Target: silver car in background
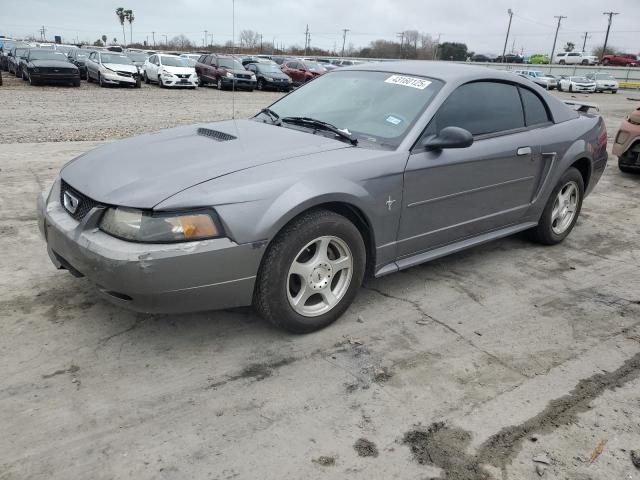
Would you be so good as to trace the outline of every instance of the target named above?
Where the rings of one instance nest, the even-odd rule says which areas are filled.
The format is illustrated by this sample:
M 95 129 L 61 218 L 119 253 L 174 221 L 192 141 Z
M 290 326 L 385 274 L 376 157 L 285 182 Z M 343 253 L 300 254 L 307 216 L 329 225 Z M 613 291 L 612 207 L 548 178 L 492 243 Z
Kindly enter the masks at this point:
M 611 74 L 605 73 L 590 73 L 585 76 L 589 80 L 595 82 L 596 86 L 596 92 L 600 92 L 611 91 L 612 94 L 616 94 L 619 88 L 619 82 Z
M 562 91 L 575 92 L 581 92 L 592 93 L 596 92 L 596 82 L 593 80 L 591 80 L 584 76 L 570 76 L 568 77 L 561 77 L 558 83 L 558 90 Z
M 576 225 L 584 197 L 594 189 L 607 163 L 607 134 L 602 117 L 575 111 L 541 88 L 516 75 L 480 67 L 439 62 L 383 62 L 337 69 L 284 96 L 249 120 L 233 120 L 179 127 L 106 144 L 66 164 L 51 188 L 38 197 L 39 225 L 54 265 L 90 279 L 109 301 L 145 312 L 180 312 L 253 305 L 266 320 L 296 333 L 311 332 L 331 324 L 350 306 L 365 276 L 383 276 L 514 233 L 528 231 L 531 238 L 547 246 L 562 242 Z
M 557 81 L 555 77 L 551 75 L 546 74 L 539 70 L 517 70 L 513 72 L 525 78 L 527 78 L 544 88 L 550 90 L 557 88 Z
M 129 57 L 122 53 L 107 51 L 92 51 L 86 59 L 87 81 L 89 82 L 96 81 L 101 87 L 112 86 L 132 86 L 137 88 L 141 88 L 141 79 L 137 68 Z

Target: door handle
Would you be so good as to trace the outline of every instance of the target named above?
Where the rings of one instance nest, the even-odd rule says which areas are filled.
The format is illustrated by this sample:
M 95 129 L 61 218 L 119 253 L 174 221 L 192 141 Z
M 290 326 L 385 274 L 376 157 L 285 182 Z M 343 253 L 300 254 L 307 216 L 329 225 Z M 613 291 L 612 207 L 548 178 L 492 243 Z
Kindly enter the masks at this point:
M 517 155 L 520 156 L 530 155 L 532 152 L 532 151 L 531 147 L 519 147 L 517 151 Z

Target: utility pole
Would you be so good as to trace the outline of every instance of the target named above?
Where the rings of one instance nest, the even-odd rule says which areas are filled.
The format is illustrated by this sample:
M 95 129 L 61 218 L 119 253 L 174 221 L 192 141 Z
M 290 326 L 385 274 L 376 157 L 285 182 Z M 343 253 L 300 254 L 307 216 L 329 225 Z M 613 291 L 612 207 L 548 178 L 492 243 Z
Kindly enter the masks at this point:
M 260 53 L 263 53 L 263 34 L 260 34 Z
M 557 26 L 554 38 L 551 54 L 549 58 L 549 63 L 553 65 L 553 56 L 555 52 L 556 42 L 557 44 L 557 38 L 561 22 L 561 20 L 567 18 L 566 16 L 555 16 L 553 17 L 558 19 Z
M 583 43 L 582 52 L 585 52 L 587 39 L 592 37 L 587 33 L 589 32 L 585 32 L 584 34 L 584 38 Z
M 153 46 L 155 49 L 156 44 L 155 39 L 155 31 L 152 31 Z
M 513 11 L 509 7 L 508 12 L 509 18 L 508 27 L 505 39 L 502 56 L 501 59 L 501 63 L 505 63 L 505 57 L 508 39 L 509 38 L 511 23 L 512 23 Z
M 347 32 L 351 31 L 350 30 L 345 28 L 344 30 L 343 28 L 343 39 L 342 46 L 341 57 L 344 57 L 344 53 L 346 37 Z
M 42 26 L 40 30 L 41 40 L 44 41 L 46 40 L 46 30 L 44 26 Z
M 606 53 L 606 49 L 608 42 L 609 35 L 612 22 L 612 18 L 614 15 L 618 15 L 619 13 L 611 11 L 609 12 L 603 12 L 603 15 L 607 15 L 608 17 L 608 25 L 606 33 L 605 40 L 602 52 L 603 57 Z M 601 59 L 599 60 L 602 60 L 602 56 Z
M 165 34 L 161 35 L 164 36 L 165 41 L 164 44 L 166 46 L 168 44 L 167 35 Z
M 309 27 L 307 23 L 305 33 L 305 43 L 304 56 L 307 56 L 307 51 L 309 47 L 310 39 Z
M 203 48 L 206 47 L 208 40 L 208 30 L 204 30 L 203 32 L 204 34 L 204 41 Z
M 396 36 L 400 38 L 401 39 L 400 48 L 400 58 L 403 58 L 403 50 L 405 33 L 404 31 L 396 34 Z
M 433 60 L 437 60 L 438 56 L 438 52 L 440 43 L 441 34 L 438 34 L 438 37 L 436 41 L 436 45 L 434 51 Z

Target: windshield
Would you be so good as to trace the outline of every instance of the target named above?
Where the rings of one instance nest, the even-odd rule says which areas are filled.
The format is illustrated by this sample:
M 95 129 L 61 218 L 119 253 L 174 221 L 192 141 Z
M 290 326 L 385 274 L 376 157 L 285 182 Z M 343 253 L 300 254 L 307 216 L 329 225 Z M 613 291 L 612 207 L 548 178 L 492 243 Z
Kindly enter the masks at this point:
M 540 77 L 544 76 L 543 72 L 539 71 L 531 71 L 531 76 L 536 77 Z
M 244 70 L 244 68 L 241 63 L 234 59 L 228 58 L 219 58 L 218 61 L 219 66 L 224 68 L 238 70 Z
M 571 81 L 576 82 L 581 82 L 588 83 L 591 81 L 585 77 L 571 77 Z
M 58 46 L 54 49 L 57 51 L 67 54 L 73 50 L 77 48 L 75 47 L 62 46 Z
M 148 57 L 147 55 L 143 53 L 130 52 L 125 55 L 130 59 L 135 62 L 145 62 Z
M 381 72 L 353 71 L 333 71 L 313 81 L 283 98 L 270 107 L 280 118 L 289 117 L 309 117 L 332 124 L 340 129 L 345 129 L 358 138 L 393 148 L 398 146 L 418 117 L 431 101 L 442 85 L 440 81 Z
M 189 66 L 187 60 L 184 58 L 172 56 L 162 56 L 158 58 L 160 58 L 161 64 L 165 66 L 180 67 L 185 67 Z
M 130 59 L 126 56 L 121 54 L 115 54 L 101 53 L 101 60 L 103 64 L 112 64 L 131 65 L 132 63 Z
M 277 65 L 269 64 L 255 64 L 258 70 L 259 71 L 263 73 L 282 73 L 280 69 Z
M 38 50 L 31 49 L 29 55 L 29 60 L 54 60 L 67 61 L 67 57 L 61 52 L 56 52 L 52 50 L 48 50 L 36 49 Z

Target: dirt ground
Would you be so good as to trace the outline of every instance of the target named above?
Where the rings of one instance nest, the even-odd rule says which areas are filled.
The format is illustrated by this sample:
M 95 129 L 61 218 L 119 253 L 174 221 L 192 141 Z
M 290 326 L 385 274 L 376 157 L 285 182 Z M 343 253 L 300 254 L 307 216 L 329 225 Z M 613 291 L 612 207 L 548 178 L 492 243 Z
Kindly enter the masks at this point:
M 229 117 L 231 93 L 213 90 L 169 91 L 143 85 L 142 90 L 100 89 L 84 82 L 81 88 L 30 87 L 6 77 L 0 95 L 0 375 L 0 480 L 29 479 L 345 479 L 375 479 L 522 480 L 541 478 L 562 480 L 640 479 L 631 451 L 640 449 L 640 176 L 620 174 L 613 158 L 595 192 L 586 199 L 578 225 L 563 245 L 541 248 L 518 235 L 377 280 L 368 281 L 347 313 L 331 327 L 312 335 L 294 336 L 268 326 L 248 308 L 188 315 L 142 315 L 120 309 L 102 300 L 88 282 L 52 268 L 36 226 L 35 199 L 65 162 L 108 139 L 175 125 Z M 638 95 L 622 92 L 587 96 L 600 105 L 612 138 L 621 117 L 637 103 L 626 98 Z M 280 94 L 255 92 L 236 95 L 237 116 L 247 116 L 270 103 Z

